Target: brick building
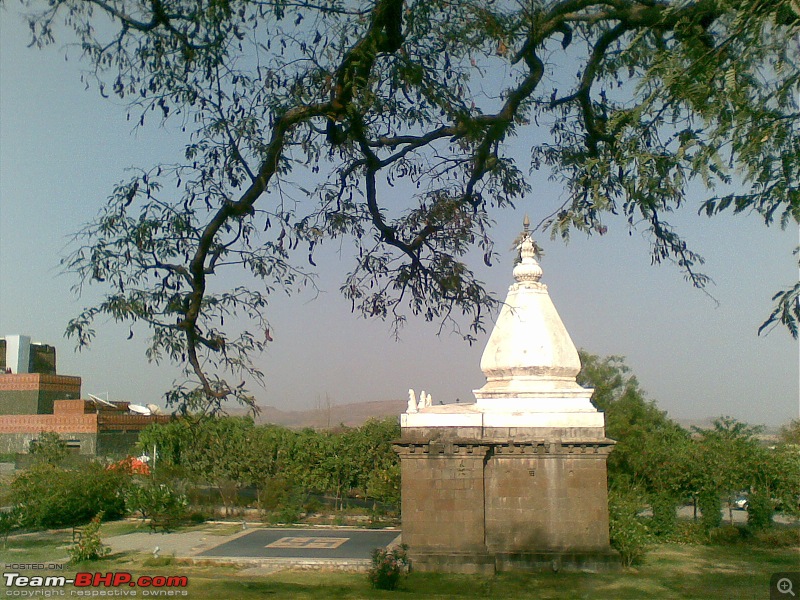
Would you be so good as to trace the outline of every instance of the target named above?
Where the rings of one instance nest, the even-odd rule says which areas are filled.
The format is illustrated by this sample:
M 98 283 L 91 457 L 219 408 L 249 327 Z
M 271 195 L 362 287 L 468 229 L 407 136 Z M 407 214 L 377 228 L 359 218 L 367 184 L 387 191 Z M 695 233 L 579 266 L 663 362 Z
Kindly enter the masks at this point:
M 42 432 L 57 432 L 72 452 L 88 455 L 123 454 L 136 443 L 140 431 L 153 422 L 166 422 L 172 417 L 164 415 L 146 415 L 131 413 L 129 402 L 107 402 L 81 399 L 81 377 L 56 374 L 56 359 L 55 348 L 44 344 L 32 344 L 27 336 L 8 336 L 0 339 L 0 453 L 27 453 Z

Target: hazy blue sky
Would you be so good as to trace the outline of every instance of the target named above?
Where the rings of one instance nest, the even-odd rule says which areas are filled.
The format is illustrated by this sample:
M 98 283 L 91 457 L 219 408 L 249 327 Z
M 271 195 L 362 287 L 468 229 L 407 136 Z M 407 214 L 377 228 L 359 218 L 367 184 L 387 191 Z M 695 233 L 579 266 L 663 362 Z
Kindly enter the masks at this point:
M 726 414 L 753 423 L 778 424 L 798 416 L 798 344 L 780 328 L 761 338 L 755 332 L 771 309 L 771 294 L 797 281 L 797 264 L 791 254 L 798 241 L 798 229 L 765 228 L 756 216 L 697 217 L 698 198 L 670 219 L 707 259 L 705 270 L 716 282 L 709 290 L 718 303 L 688 285 L 675 266 L 651 267 L 647 242 L 639 232 L 630 235 L 623 221 L 609 220 L 609 235 L 587 239 L 577 233 L 569 245 L 538 236 L 545 253 L 543 279 L 576 345 L 595 353 L 624 355 L 652 399 L 676 418 L 699 418 Z M 173 132 L 150 128 L 134 132 L 123 107 L 83 89 L 78 62 L 65 62 L 63 49 L 29 49 L 26 26 L 7 10 L 0 10 L 0 335 L 20 333 L 57 346 L 59 372 L 83 376 L 83 391 L 141 403 L 158 402 L 175 375 L 171 367 L 147 364 L 140 335 L 127 342 L 128 328 L 110 323 L 98 327 L 98 339 L 89 351 L 74 354 L 72 342 L 62 338 L 66 322 L 100 293 L 91 289 L 80 300 L 69 290 L 74 280 L 60 273 L 58 261 L 73 232 L 96 214 L 114 184 L 126 177 L 125 168 L 171 161 L 182 140 Z M 285 409 L 312 407 L 327 394 L 334 403 L 404 398 L 409 387 L 432 393 L 434 400 L 466 399 L 485 381 L 478 366 L 488 330 L 473 348 L 434 325 L 411 321 L 396 343 L 387 324 L 357 319 L 337 290 L 349 267 L 350 246 L 335 244 L 318 255 L 320 296 L 276 297 L 269 314 L 275 340 L 258 360 L 266 374 L 266 389 L 254 389 L 259 402 Z M 561 190 L 542 173 L 533 177 L 534 192 L 514 211 L 498 214 L 494 234 L 500 251 L 510 246 L 527 211 L 536 223 L 562 201 Z M 475 263 L 482 279 L 502 297 L 511 281 L 512 255 L 509 251 L 491 270 Z

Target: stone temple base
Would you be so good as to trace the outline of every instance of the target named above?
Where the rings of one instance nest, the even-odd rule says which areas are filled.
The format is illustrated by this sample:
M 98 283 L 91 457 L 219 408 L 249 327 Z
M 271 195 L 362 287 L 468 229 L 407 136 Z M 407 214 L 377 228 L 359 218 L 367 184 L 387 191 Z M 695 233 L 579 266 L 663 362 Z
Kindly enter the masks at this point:
M 467 574 L 491 575 L 501 572 L 542 572 L 546 571 L 559 572 L 607 572 L 620 570 L 621 566 L 619 554 L 611 549 L 606 551 L 582 552 L 517 553 L 513 554 L 499 553 L 494 554 L 436 553 L 411 552 L 411 570 L 422 572 L 443 572 Z
M 606 460 L 614 442 L 603 437 L 586 440 L 537 440 L 518 429 L 512 438 L 507 433 L 483 429 L 479 436 L 463 438 L 464 428 L 422 428 L 404 427 L 402 439 L 393 446 L 401 459 L 403 537 L 415 569 L 469 573 L 490 573 L 513 570 L 606 570 L 620 564 L 609 544 Z

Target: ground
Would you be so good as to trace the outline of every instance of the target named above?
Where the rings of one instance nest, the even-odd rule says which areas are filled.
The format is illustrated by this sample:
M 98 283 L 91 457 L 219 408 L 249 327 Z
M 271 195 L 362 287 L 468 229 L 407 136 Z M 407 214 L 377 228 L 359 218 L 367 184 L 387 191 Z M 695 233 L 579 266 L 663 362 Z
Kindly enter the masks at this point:
M 613 574 L 570 573 L 508 574 L 489 577 L 412 573 L 397 592 L 382 592 L 371 589 L 364 572 L 311 571 L 279 562 L 236 561 L 232 564 L 220 564 L 215 560 L 192 564 L 185 557 L 186 552 L 200 555 L 229 542 L 246 538 L 254 528 L 243 529 L 241 523 L 207 524 L 184 529 L 174 534 L 147 534 L 135 521 L 103 524 L 103 538 L 115 550 L 107 559 L 78 565 L 66 565 L 63 571 L 27 570 L 11 566 L 23 564 L 48 564 L 66 562 L 72 530 L 61 530 L 10 537 L 6 549 L 0 549 L 6 573 L 17 572 L 23 575 L 73 575 L 77 572 L 102 573 L 131 573 L 134 578 L 141 576 L 186 576 L 187 588 L 136 590 L 121 588 L 107 591 L 138 591 L 140 595 L 173 591 L 177 596 L 197 600 L 225 598 L 246 600 L 260 598 L 310 599 L 329 598 L 367 599 L 388 597 L 437 599 L 454 598 L 618 599 L 677 598 L 716 599 L 770 599 L 770 577 L 777 572 L 800 571 L 800 547 L 778 547 L 767 538 L 759 542 L 720 545 L 660 544 L 651 548 L 642 565 Z M 301 528 L 263 533 L 271 539 L 313 537 Z M 314 537 L 350 538 L 352 530 L 318 529 Z M 24 588 L 3 588 L 4 596 Z M 66 596 L 78 590 L 67 585 Z M 103 587 L 96 590 L 85 588 L 81 591 L 106 591 Z

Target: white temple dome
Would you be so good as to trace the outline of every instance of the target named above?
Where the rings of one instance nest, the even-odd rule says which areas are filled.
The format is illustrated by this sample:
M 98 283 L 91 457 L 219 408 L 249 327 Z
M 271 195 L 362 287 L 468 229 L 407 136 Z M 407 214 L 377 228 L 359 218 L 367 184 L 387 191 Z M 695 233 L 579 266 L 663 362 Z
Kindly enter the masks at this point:
M 529 232 L 526 220 L 522 241 L 519 245 L 521 260 L 514 268 L 515 283 L 511 286 L 481 359 L 481 368 L 487 379 L 486 385 L 475 393 L 479 405 L 490 405 L 497 409 L 504 405 L 512 409 L 567 411 L 595 411 L 588 399 L 592 393 L 575 382 L 581 367 L 578 353 L 547 291 L 547 286 L 541 283 L 542 269 L 536 258 L 535 246 Z

